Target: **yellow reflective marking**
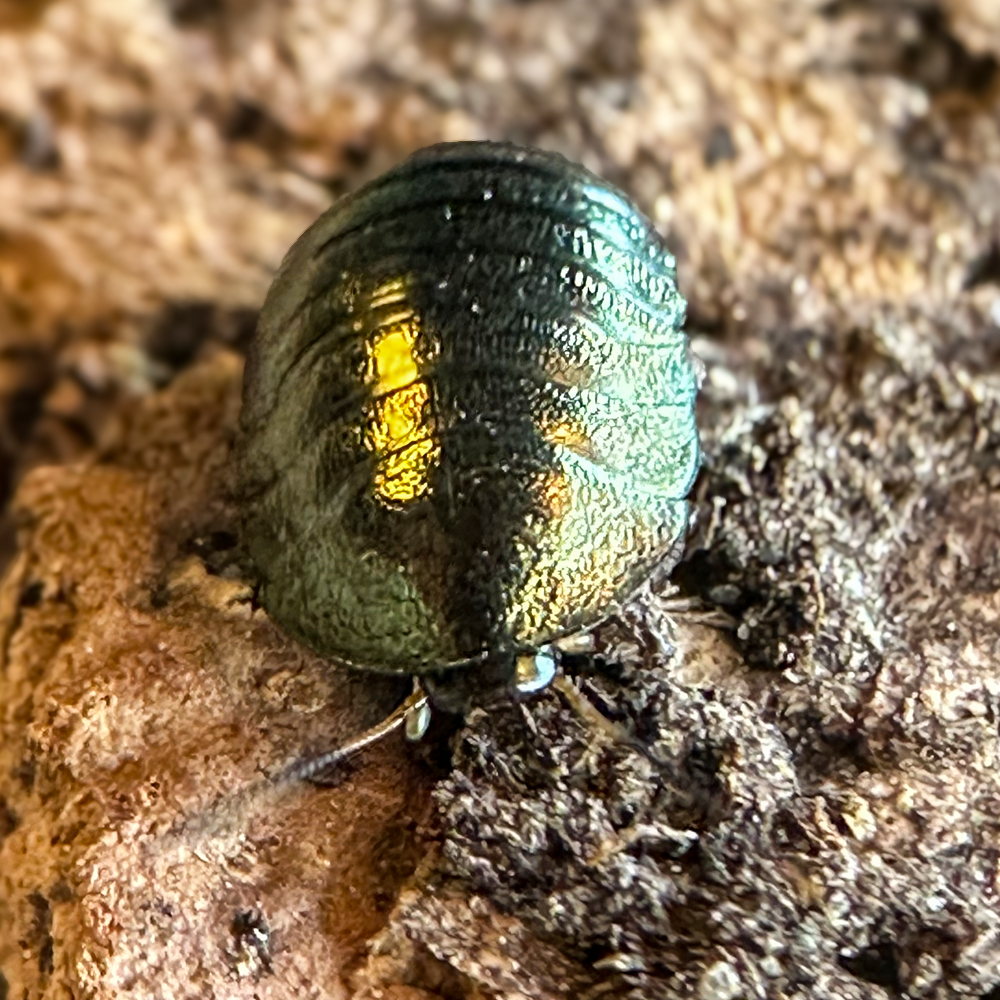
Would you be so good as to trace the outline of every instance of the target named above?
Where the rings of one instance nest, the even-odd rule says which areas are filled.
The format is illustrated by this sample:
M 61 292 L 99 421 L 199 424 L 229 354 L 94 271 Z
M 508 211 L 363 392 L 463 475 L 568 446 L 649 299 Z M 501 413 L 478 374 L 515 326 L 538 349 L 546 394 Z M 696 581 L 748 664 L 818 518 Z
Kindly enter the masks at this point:
M 545 425 L 542 430 L 544 438 L 548 443 L 564 447 L 576 454 L 595 462 L 598 456 L 591 440 L 584 430 L 578 424 L 565 421 Z
M 388 279 L 372 292 L 368 305 L 369 309 L 394 307 L 390 315 L 381 317 L 374 336 L 369 342 L 366 368 L 375 398 L 371 405 L 371 416 L 364 444 L 379 458 L 374 477 L 374 491 L 383 500 L 399 503 L 410 502 L 427 494 L 429 470 L 439 456 L 439 445 L 430 431 L 427 408 L 430 398 L 428 386 L 420 377 L 420 370 L 414 351 L 421 332 L 420 318 L 408 307 L 399 309 L 400 303 L 406 305 L 407 297 L 404 279 Z
M 568 477 L 562 472 L 551 472 L 545 478 L 539 490 L 539 501 L 553 519 L 559 519 L 565 516 L 572 506 L 572 486 Z
M 371 293 L 368 300 L 368 308 L 375 309 L 407 300 L 407 296 L 404 278 L 398 277 L 388 279 L 374 289 Z
M 416 339 L 415 322 L 402 321 L 389 328 L 389 332 L 382 335 L 374 346 L 373 357 L 374 374 L 377 378 L 376 393 L 384 393 L 401 388 L 414 381 L 418 375 L 418 369 L 413 353 L 413 346 Z

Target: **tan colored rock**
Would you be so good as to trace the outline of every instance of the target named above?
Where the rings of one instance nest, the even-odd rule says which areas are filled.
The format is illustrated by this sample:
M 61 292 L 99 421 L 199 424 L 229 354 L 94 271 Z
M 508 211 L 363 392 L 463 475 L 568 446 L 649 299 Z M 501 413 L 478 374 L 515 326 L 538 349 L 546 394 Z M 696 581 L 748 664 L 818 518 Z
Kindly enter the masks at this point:
M 394 686 L 337 673 L 279 635 L 253 607 L 251 590 L 218 562 L 232 556 L 232 511 L 226 498 L 228 446 L 238 408 L 241 364 L 222 354 L 125 416 L 121 440 L 98 464 L 38 469 L 25 480 L 15 504 L 22 526 L 20 553 L 4 584 L 5 657 L 0 682 L 3 728 L 0 792 L 7 829 L 0 852 L 0 965 L 13 995 L 164 996 L 348 996 L 346 981 L 419 858 L 429 811 L 429 779 L 407 748 L 389 740 L 334 789 L 302 788 L 241 803 L 237 793 L 308 748 L 325 749 L 376 720 L 394 702 Z

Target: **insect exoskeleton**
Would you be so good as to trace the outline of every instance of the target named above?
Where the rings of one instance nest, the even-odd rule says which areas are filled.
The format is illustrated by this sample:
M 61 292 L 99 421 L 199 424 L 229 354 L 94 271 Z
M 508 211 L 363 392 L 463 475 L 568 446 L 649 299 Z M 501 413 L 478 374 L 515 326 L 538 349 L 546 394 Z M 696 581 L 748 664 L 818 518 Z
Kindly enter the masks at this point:
M 245 540 L 261 579 L 261 601 L 278 625 L 320 653 L 348 667 L 421 677 L 441 703 L 461 703 L 478 690 L 513 683 L 517 665 L 557 640 L 593 626 L 642 585 L 654 568 L 677 559 L 686 529 L 688 493 L 700 462 L 694 412 L 697 380 L 682 327 L 685 304 L 677 289 L 674 259 L 648 220 L 613 186 L 555 154 L 504 143 L 478 142 L 430 146 L 332 207 L 292 246 L 272 284 L 247 361 L 237 464 Z

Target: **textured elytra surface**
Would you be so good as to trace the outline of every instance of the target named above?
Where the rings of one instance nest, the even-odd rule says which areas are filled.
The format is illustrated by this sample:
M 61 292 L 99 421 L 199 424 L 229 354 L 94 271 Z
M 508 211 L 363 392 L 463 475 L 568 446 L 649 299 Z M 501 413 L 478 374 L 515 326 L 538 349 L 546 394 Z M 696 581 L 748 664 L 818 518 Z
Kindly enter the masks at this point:
M 383 671 L 426 673 L 489 655 L 509 667 L 515 654 L 593 623 L 636 590 L 656 566 L 667 571 L 682 540 L 699 452 L 693 414 L 696 381 L 682 326 L 684 303 L 676 288 L 673 259 L 648 221 L 613 187 L 558 156 L 505 144 L 459 143 L 429 148 L 329 211 L 308 230 L 288 255 L 269 294 L 247 362 L 239 462 L 246 545 L 262 578 L 262 601 L 278 622 L 315 649 L 349 664 Z

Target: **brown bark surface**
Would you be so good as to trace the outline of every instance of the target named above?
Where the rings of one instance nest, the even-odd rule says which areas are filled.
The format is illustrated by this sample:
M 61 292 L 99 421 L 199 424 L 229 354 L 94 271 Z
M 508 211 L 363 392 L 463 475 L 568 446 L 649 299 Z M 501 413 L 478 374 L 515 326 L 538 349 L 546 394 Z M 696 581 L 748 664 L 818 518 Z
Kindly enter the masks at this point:
M 991 0 L 817 3 L 809 0 L 371 0 L 61 0 L 0 3 L 0 436 L 10 559 L 0 598 L 0 997 L 429 997 L 873 1000 L 1000 998 L 1000 527 L 1000 7 Z M 469 716 L 441 770 L 442 734 L 417 750 L 387 740 L 333 786 L 260 793 L 260 779 L 305 750 L 326 748 L 378 719 L 401 695 L 394 686 L 337 672 L 279 634 L 254 605 L 230 496 L 229 448 L 239 406 L 240 350 L 282 251 L 325 205 L 426 142 L 504 137 L 561 150 L 625 187 L 677 249 L 694 345 L 707 370 L 699 409 L 706 465 L 696 488 L 697 522 L 675 584 L 737 620 L 732 634 L 671 611 L 668 595 L 650 593 L 597 634 L 601 659 L 582 663 L 587 696 L 653 747 L 663 766 L 583 726 L 554 692 Z

